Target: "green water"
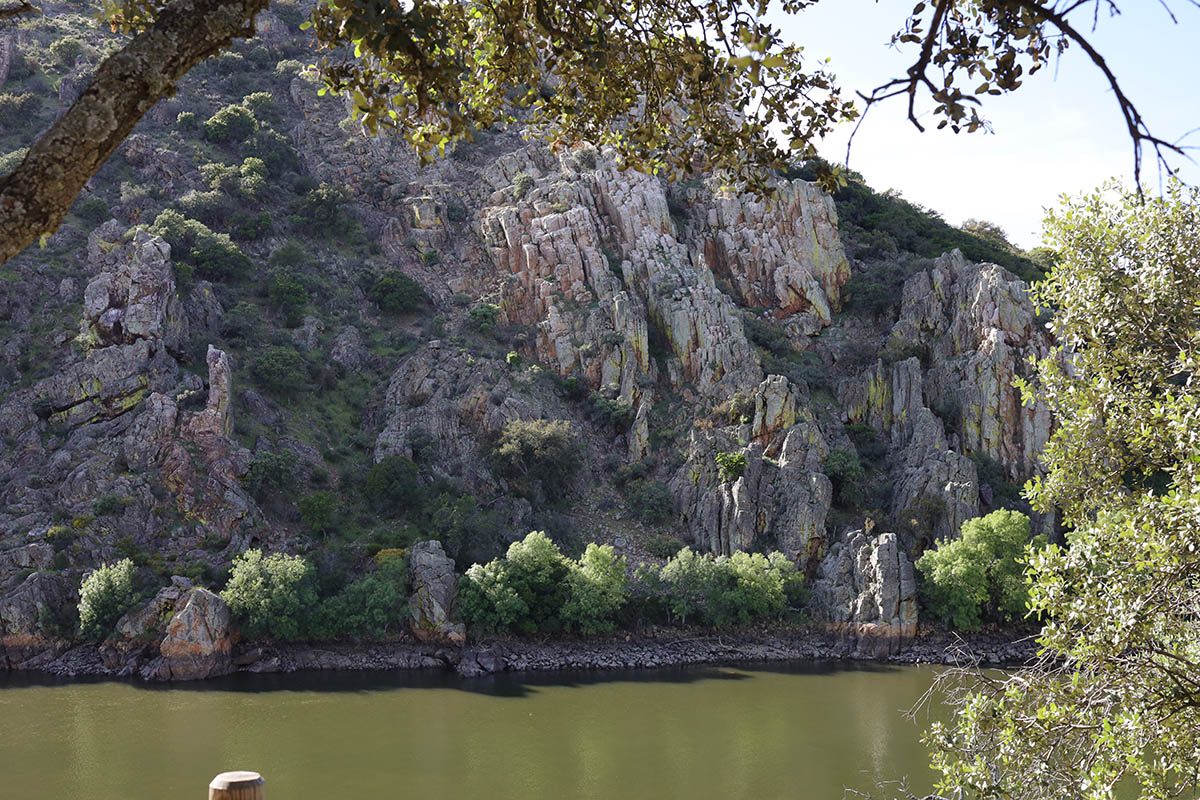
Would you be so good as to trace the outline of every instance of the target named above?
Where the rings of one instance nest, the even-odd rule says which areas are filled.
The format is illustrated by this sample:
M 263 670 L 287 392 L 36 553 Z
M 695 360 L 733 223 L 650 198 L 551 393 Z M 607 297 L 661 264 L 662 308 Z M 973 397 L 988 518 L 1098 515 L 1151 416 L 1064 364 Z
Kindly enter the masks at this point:
M 439 675 L 411 677 L 387 675 L 238 676 L 185 688 L 148 687 L 117 682 L 53 685 L 0 676 L 0 777 L 4 797 L 102 800 L 203 798 L 210 777 L 224 770 L 254 769 L 266 776 L 270 800 L 382 800 L 386 798 L 438 798 L 442 800 L 546 800 L 562 798 L 729 800 L 736 798 L 841 798 L 845 787 L 868 789 L 878 780 L 908 776 L 913 790 L 927 791 L 931 781 L 917 727 L 902 714 L 928 687 L 934 673 L 926 667 L 788 670 L 748 667 L 609 674 L 581 674 L 460 681 Z

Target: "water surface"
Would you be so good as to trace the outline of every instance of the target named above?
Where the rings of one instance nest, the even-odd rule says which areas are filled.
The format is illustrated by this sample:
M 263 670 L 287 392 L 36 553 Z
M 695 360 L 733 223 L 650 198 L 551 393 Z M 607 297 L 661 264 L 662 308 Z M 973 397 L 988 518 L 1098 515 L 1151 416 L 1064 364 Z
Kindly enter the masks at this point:
M 919 726 L 903 716 L 933 680 L 930 668 L 873 666 L 868 668 L 756 666 L 636 672 L 506 676 L 468 681 L 437 674 L 382 673 L 239 676 L 198 684 L 165 687 L 113 682 L 63 684 L 0 675 L 0 772 L 6 797 L 102 800 L 203 798 L 212 775 L 230 769 L 255 769 L 266 776 L 270 800 L 378 800 L 400 798 L 507 800 L 684 798 L 698 800 L 841 798 L 845 787 L 869 789 L 878 781 L 906 776 L 918 794 L 931 788 Z

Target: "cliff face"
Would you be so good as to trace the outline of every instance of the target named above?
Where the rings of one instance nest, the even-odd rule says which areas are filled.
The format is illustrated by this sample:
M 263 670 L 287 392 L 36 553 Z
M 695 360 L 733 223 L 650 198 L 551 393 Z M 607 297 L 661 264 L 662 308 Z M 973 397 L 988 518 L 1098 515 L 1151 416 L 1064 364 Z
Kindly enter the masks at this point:
M 282 166 L 269 168 L 270 192 L 235 187 L 186 137 L 180 117 L 214 92 L 189 83 L 175 103 L 155 110 L 96 183 L 108 222 L 74 217 L 51 242 L 52 262 L 31 251 L 8 266 L 1 286 L 0 455 L 0 635 L 12 642 L 49 631 L 86 569 L 129 554 L 159 573 L 212 581 L 245 546 L 310 552 L 332 572 L 360 570 L 374 550 L 437 534 L 459 561 L 486 558 L 535 526 L 573 542 L 605 541 L 641 561 L 649 534 L 666 531 L 706 551 L 781 549 L 819 580 L 816 615 L 839 625 L 883 625 L 882 639 L 912 631 L 910 555 L 1011 496 L 1011 486 L 1033 475 L 1052 422 L 1044 406 L 1022 407 L 1011 380 L 1050 344 L 1019 279 L 995 265 L 968 263 L 955 252 L 930 262 L 896 256 L 888 263 L 848 259 L 833 200 L 803 180 L 782 180 L 767 200 L 731 194 L 713 177 L 677 184 L 618 168 L 610 154 L 585 145 L 552 149 L 507 132 L 489 134 L 424 168 L 396 141 L 364 139 L 288 60 L 305 52 L 272 14 L 263 38 L 244 54 L 273 88 L 254 138 L 220 156 L 235 163 L 273 142 Z M 509 422 L 555 418 L 570 422 L 584 467 L 565 498 L 518 490 L 487 455 Z M 208 263 L 141 228 L 167 207 L 207 215 L 213 231 L 245 232 L 254 215 L 269 211 L 266 229 L 236 240 L 254 266 L 250 276 L 190 275 Z M 362 502 L 363 474 L 390 455 L 411 460 L 429 502 L 422 511 L 383 520 Z M 893 311 L 864 310 L 847 298 L 847 280 L 900 264 L 909 274 Z M 294 501 L 317 492 L 333 493 L 341 508 L 337 547 L 313 534 Z M 426 298 L 398 312 L 382 304 L 379 280 L 397 271 L 417 281 Z M 342 190 L 323 232 L 310 224 L 317 184 Z M 263 353 L 295 352 L 291 375 L 273 372 Z M 237 81 L 212 74 L 223 103 L 241 101 Z M 289 464 L 277 492 L 261 476 L 268 462 Z M 848 459 L 863 466 L 863 478 L 830 466 Z M 4 69 L 18 49 L 7 38 L 0 54 Z M 304 295 L 298 309 L 285 306 L 296 282 Z M 874 538 L 858 532 L 867 522 L 890 532 Z

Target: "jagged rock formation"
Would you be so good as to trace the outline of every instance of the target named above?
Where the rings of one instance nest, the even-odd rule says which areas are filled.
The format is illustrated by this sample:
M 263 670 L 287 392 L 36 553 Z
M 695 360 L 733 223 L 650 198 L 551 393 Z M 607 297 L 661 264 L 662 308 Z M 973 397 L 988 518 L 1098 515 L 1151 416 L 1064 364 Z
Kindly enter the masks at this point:
M 232 670 L 230 614 L 227 604 L 217 594 L 202 588 L 193 588 L 186 597 L 186 602 L 168 623 L 165 635 L 160 645 L 161 662 L 153 662 L 145 668 L 161 680 L 195 680 L 227 674 Z
M 446 555 L 439 541 L 424 541 L 412 546 L 409 555 L 410 583 L 411 591 L 409 603 L 411 617 L 410 628 L 414 636 L 420 641 L 439 641 L 462 645 L 466 640 L 465 626 L 455 619 L 455 603 L 458 586 L 458 578 L 453 560 Z
M 845 421 L 869 425 L 889 437 L 896 462 L 892 515 L 933 519 L 933 535 L 938 538 L 956 535 L 962 523 L 980 512 L 980 489 L 976 466 L 965 454 L 990 457 L 1003 466 L 1012 481 L 1021 482 L 1037 472 L 1037 457 L 1050 435 L 1050 414 L 1043 400 L 1024 408 L 1012 379 L 1028 375 L 1028 358 L 1045 356 L 1051 342 L 1019 280 L 997 266 L 968 264 L 957 251 L 936 260 L 927 270 L 917 272 L 905 283 L 900 317 L 891 330 L 887 348 L 898 354 L 920 354 L 887 365 L 881 359 L 856 378 L 839 381 L 837 392 Z M 1052 519 L 1039 520 L 1044 531 L 1052 527 Z
M 884 533 L 871 537 L 869 531 L 856 530 L 834 543 L 821 561 L 812 586 L 812 607 L 815 620 L 829 625 L 852 640 L 858 654 L 879 657 L 896 653 L 916 632 L 917 616 L 917 589 L 912 563 L 903 550 L 896 533 Z
M 816 557 L 824 541 L 826 516 L 832 501 L 832 485 L 820 467 L 829 450 L 812 414 L 784 376 L 768 376 L 753 393 L 753 414 L 736 429 L 693 430 L 688 448 L 689 458 L 672 479 L 671 486 L 685 523 L 697 544 L 713 552 L 725 554 L 754 547 L 756 543 L 767 542 L 793 558 L 808 562 Z M 718 453 L 740 453 L 746 458 L 745 472 L 731 482 L 723 481 L 717 461 Z

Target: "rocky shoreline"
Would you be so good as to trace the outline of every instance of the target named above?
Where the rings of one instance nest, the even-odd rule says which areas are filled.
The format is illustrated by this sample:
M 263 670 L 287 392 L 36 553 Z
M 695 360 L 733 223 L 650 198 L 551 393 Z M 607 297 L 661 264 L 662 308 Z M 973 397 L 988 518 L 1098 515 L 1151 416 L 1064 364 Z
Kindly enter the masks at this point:
M 939 630 L 923 631 L 889 656 L 859 649 L 855 640 L 836 631 L 790 628 L 723 634 L 685 631 L 595 639 L 554 639 L 540 642 L 520 639 L 489 639 L 461 646 L 447 646 L 405 639 L 384 643 L 275 644 L 243 642 L 233 646 L 230 672 L 279 673 L 319 670 L 447 670 L 468 678 L 504 672 L 649 669 L 686 666 L 745 663 L 855 661 L 900 664 L 978 664 L 990 666 L 1019 666 L 1036 657 L 1036 642 L 1024 632 L 957 634 Z M 65 642 L 47 642 L 36 648 L 0 648 L 0 667 L 17 672 L 31 671 L 65 678 L 120 677 L 156 681 L 168 680 L 157 667 L 153 646 L 71 645 Z

